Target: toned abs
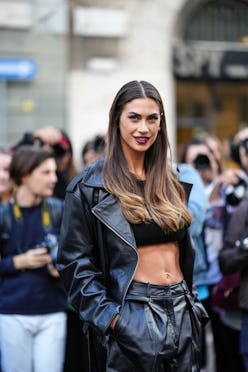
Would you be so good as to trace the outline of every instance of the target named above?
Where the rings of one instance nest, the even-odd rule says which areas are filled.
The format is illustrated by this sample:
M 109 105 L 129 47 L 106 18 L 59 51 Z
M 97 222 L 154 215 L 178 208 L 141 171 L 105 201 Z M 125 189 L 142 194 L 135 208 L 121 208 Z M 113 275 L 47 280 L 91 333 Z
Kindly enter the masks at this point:
M 152 245 L 138 246 L 137 250 L 139 259 L 137 268 L 133 279 L 137 281 L 146 282 L 153 284 L 164 285 L 176 283 L 180 282 L 183 278 L 179 263 L 179 246 L 177 242 L 171 242 L 167 243 L 164 243 Z

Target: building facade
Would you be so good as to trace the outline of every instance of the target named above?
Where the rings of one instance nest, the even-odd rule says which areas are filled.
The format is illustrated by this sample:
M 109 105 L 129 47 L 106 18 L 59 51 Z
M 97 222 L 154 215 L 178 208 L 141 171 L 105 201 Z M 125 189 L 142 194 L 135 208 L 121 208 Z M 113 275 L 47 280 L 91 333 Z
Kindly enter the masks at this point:
M 103 133 L 107 130 L 109 108 L 117 91 L 125 82 L 136 79 L 150 81 L 158 88 L 162 95 L 165 105 L 166 117 L 172 149 L 175 155 L 178 147 L 198 131 L 205 130 L 215 133 L 221 138 L 232 135 L 241 125 L 247 125 L 248 119 L 248 43 L 248 1 L 236 0 L 105 0 L 32 0 L 0 1 L 0 99 L 1 143 L 12 144 L 25 131 L 48 125 L 53 125 L 66 129 L 72 139 L 77 159 L 84 142 L 97 133 Z M 19 63 L 21 59 L 34 63 L 31 76 L 8 77 L 1 64 L 6 67 L 6 57 L 9 63 Z

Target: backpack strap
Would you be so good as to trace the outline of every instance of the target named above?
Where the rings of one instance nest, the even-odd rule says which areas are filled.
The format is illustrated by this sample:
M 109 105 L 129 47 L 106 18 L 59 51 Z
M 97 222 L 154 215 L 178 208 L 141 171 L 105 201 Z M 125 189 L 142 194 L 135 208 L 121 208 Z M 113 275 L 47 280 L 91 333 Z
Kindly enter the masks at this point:
M 62 221 L 63 209 L 64 204 L 62 200 L 57 199 L 55 198 L 49 197 L 44 199 L 44 209 L 45 211 L 44 216 L 45 218 L 47 213 L 47 218 L 51 218 L 49 222 L 48 220 L 46 224 L 42 223 L 46 231 L 49 232 L 52 226 L 58 227 L 59 229 Z
M 45 198 L 42 206 L 43 212 L 42 210 L 43 228 L 45 229 L 46 233 L 50 233 L 53 226 L 59 229 L 61 224 L 62 219 L 63 207 L 63 201 L 53 198 Z M 19 214 L 20 209 L 17 208 L 14 202 L 2 205 L 1 204 L 0 211 L 0 255 L 4 250 L 10 235 L 11 227 L 11 209 L 13 209 L 14 215 L 20 226 L 22 221 L 21 218 L 21 214 Z
M 9 203 L 7 204 L 1 205 L 0 210 L 0 254 L 4 249 L 6 244 L 8 239 L 9 239 L 11 228 L 11 216 L 10 205 Z

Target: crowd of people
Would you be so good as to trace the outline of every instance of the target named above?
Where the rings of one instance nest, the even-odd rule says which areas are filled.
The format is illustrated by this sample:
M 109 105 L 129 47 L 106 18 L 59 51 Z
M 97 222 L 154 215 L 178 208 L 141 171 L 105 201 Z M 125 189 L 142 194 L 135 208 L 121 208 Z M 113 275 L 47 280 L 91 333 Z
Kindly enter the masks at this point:
M 235 168 L 224 168 L 221 160 L 221 156 L 216 155 L 216 151 L 212 148 L 207 136 L 203 138 L 195 138 L 186 143 L 181 154 L 181 161 L 194 167 L 198 172 L 202 179 L 207 197 L 207 204 L 202 232 L 203 240 L 205 248 L 205 255 L 206 271 L 204 277 L 204 283 L 207 284 L 209 295 L 202 301 L 210 317 L 214 343 L 216 371 L 244 371 L 244 368 L 240 351 L 240 345 L 241 309 L 227 309 L 218 307 L 214 302 L 216 287 L 222 278 L 223 272 L 220 267 L 219 257 L 221 252 L 226 248 L 225 238 L 227 234 L 232 228 L 230 219 L 236 212 L 239 202 L 244 198 L 247 183 L 248 167 L 247 168 L 248 150 L 245 157 L 239 157 L 239 167 Z M 237 138 L 237 150 L 240 154 L 244 152 L 244 142 L 239 138 L 243 136 L 248 136 L 248 128 L 239 131 Z M 244 358 L 248 351 L 242 353 Z M 199 247 L 196 244 L 196 253 Z
M 82 171 L 76 169 L 72 142 L 64 130 L 54 127 L 45 127 L 26 134 L 8 149 L 0 149 L 0 368 L 1 372 L 83 372 L 126 372 L 130 368 L 138 372 L 162 371 L 183 372 L 207 371 L 209 359 L 205 328 L 208 318 L 214 342 L 214 372 L 248 372 L 248 128 L 241 128 L 230 140 L 230 158 L 225 157 L 220 139 L 209 133 L 195 137 L 183 145 L 177 159 L 171 158 L 164 107 L 159 93 L 153 85 L 143 80 L 126 83 L 117 93 L 110 110 L 107 136 L 98 134 L 83 145 L 81 153 Z M 239 299 L 235 307 L 229 308 L 216 304 L 215 297 L 217 288 L 223 277 L 239 272 Z

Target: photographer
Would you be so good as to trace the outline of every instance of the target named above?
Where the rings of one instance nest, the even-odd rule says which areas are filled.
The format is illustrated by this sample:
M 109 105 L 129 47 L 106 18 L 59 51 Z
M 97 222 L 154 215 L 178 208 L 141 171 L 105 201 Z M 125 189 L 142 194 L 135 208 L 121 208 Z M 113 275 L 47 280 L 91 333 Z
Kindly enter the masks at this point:
M 63 201 L 51 197 L 57 180 L 56 171 L 56 164 L 50 147 L 20 146 L 14 153 L 10 166 L 10 176 L 15 184 L 13 199 L 0 209 L 0 248 L 1 252 L 0 271 L 1 284 L 0 289 L 0 327 L 1 333 L 0 344 L 3 372 L 19 371 L 28 372 L 45 371 L 62 372 L 63 367 L 66 331 L 66 308 L 67 300 L 55 267 L 53 259 L 56 250 L 63 208 Z
M 240 352 L 243 358 L 246 372 L 248 372 L 248 191 L 247 189 L 245 196 L 238 206 L 230 219 L 224 241 L 224 248 L 221 252 L 219 258 L 222 271 L 226 274 L 230 274 L 236 272 L 240 272 L 241 278 L 239 297 L 239 305 L 242 312 L 242 319 L 240 343 Z
M 54 196 L 64 200 L 65 194 L 65 190 L 70 181 L 76 176 L 77 172 L 74 162 L 73 157 L 73 150 L 71 142 L 67 134 L 62 130 L 58 128 L 51 126 L 47 126 L 39 129 L 34 132 L 26 132 L 21 139 L 12 149 L 14 151 L 19 147 L 23 145 L 34 145 L 37 147 L 48 146 L 52 149 L 56 162 L 57 169 L 56 173 L 58 180 L 55 186 L 54 191 Z

